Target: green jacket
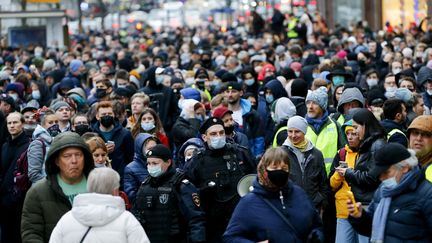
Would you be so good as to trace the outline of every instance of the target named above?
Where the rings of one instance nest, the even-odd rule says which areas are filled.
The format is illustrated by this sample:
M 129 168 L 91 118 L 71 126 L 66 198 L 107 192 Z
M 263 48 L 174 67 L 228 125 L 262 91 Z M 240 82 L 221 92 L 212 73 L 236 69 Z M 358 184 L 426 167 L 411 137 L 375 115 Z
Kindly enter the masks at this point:
M 48 242 L 52 231 L 62 216 L 69 211 L 72 207 L 69 201 L 61 189 L 58 183 L 55 175 L 51 175 L 44 179 L 43 179 L 33 185 L 27 193 L 24 203 L 22 214 L 21 227 L 21 232 L 22 242 L 31 243 L 39 243 Z

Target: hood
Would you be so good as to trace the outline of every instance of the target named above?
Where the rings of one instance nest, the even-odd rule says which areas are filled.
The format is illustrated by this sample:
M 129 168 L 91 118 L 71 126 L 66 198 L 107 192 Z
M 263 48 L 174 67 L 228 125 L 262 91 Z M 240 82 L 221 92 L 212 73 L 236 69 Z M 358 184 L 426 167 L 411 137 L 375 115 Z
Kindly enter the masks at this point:
M 296 108 L 292 101 L 288 98 L 284 97 L 282 97 L 275 102 L 274 115 L 274 121 L 278 124 L 282 122 L 283 120 L 287 120 L 292 117 L 296 115 Z
M 155 88 L 160 86 L 162 85 L 157 85 L 156 82 L 155 72 L 157 68 L 158 67 L 152 66 L 154 67 L 150 67 L 147 71 L 147 80 L 149 81 L 148 86 L 153 87 L 151 88 Z
M 121 197 L 103 194 L 93 193 L 83 193 L 85 194 L 80 194 L 75 197 L 73 203 L 73 207 L 71 211 L 73 216 L 77 221 L 86 226 L 103 226 L 111 222 L 120 216 L 125 210 L 125 203 Z
M 362 108 L 364 107 L 365 103 L 365 99 L 362 94 L 360 90 L 356 88 L 348 88 L 344 90 L 338 103 L 338 104 L 337 108 L 338 112 L 343 113 L 343 105 L 352 101 L 357 101 L 361 103 Z
M 50 145 L 53 139 L 50 135 L 47 130 L 40 125 L 38 124 L 35 129 L 32 136 L 32 140 L 41 139 L 46 143 Z
M 285 89 L 281 83 L 281 82 L 276 79 L 269 81 L 265 86 L 266 89 L 270 89 L 273 95 L 274 99 L 274 100 L 278 99 L 282 97 L 288 97 L 288 95 Z
M 190 145 L 194 145 L 199 148 L 203 148 L 204 147 L 204 143 L 201 139 L 197 138 L 190 138 L 181 146 L 178 152 L 178 156 L 180 160 L 184 160 L 184 152 L 186 148 Z
M 150 134 L 146 133 L 139 133 L 135 139 L 135 145 L 134 161 L 140 162 L 145 165 L 144 158 L 145 160 L 145 156 L 142 151 L 144 144 L 149 138 L 153 138 L 154 137 Z

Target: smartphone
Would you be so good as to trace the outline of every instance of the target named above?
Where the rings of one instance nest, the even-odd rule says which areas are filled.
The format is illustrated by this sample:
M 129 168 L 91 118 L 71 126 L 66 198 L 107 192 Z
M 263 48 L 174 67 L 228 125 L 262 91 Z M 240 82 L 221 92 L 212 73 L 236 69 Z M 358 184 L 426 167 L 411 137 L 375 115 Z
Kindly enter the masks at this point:
M 358 209 L 357 208 L 355 199 L 353 194 L 352 191 L 347 191 L 348 199 L 352 200 L 351 201 L 354 205 L 354 214 L 357 214 L 358 213 Z
M 343 161 L 339 161 L 339 167 L 342 168 L 348 168 L 347 162 Z
M 114 141 L 107 141 L 107 144 L 115 144 Z

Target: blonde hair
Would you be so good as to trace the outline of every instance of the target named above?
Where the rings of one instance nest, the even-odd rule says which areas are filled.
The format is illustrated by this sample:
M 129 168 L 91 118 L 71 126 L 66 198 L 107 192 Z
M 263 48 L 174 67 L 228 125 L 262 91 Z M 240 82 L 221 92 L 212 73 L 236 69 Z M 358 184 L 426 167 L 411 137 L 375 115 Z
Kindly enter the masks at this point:
M 104 141 L 101 137 L 97 136 L 93 137 L 92 137 L 87 140 L 86 141 L 86 142 L 90 149 L 90 152 L 93 154 L 97 149 L 101 149 L 108 153 L 108 150 L 106 145 Z M 107 155 L 106 159 L 105 166 L 111 168 L 111 160 L 110 160 Z

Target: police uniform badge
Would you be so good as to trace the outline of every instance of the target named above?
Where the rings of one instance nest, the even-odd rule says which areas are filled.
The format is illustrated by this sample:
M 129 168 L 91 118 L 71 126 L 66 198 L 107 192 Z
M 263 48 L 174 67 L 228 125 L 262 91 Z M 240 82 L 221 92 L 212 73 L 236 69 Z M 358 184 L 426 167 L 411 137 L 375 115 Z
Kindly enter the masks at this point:
M 192 193 L 192 200 L 197 207 L 200 207 L 200 199 L 198 194 L 196 193 Z
M 162 204 L 167 204 L 169 199 L 169 194 L 161 194 L 159 197 L 159 202 Z

